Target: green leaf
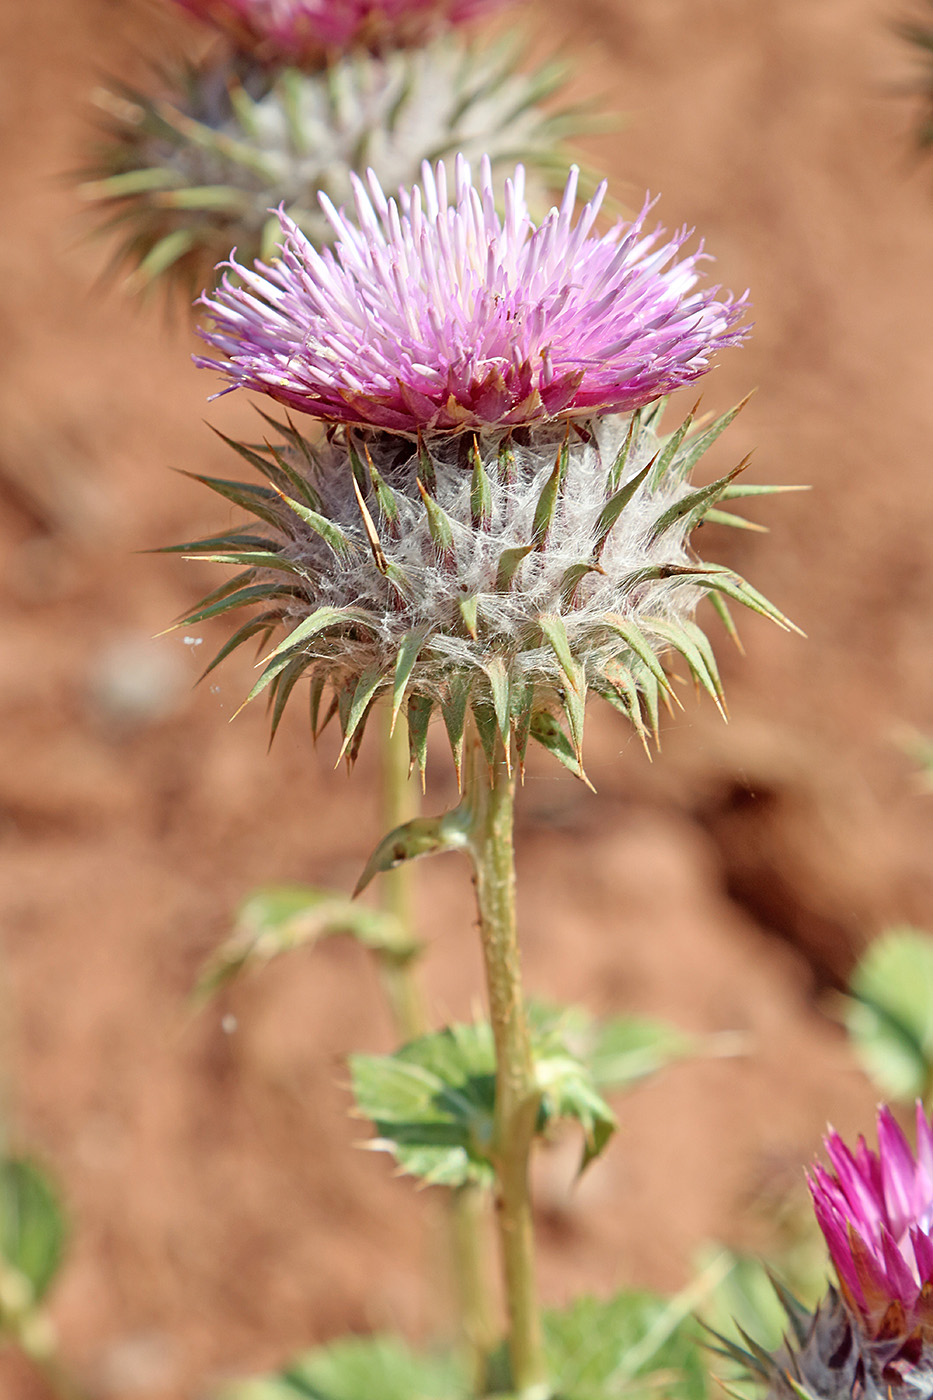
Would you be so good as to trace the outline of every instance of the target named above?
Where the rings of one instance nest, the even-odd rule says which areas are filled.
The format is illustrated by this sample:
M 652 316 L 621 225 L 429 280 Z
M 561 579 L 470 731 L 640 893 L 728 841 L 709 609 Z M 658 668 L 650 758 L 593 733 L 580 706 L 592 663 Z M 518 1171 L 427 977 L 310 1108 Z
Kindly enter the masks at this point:
M 581 1052 L 590 1070 L 595 1084 L 607 1092 L 625 1089 L 671 1065 L 698 1053 L 701 1047 L 696 1038 L 665 1022 L 641 1017 L 625 1015 L 594 1023 L 587 1039 L 586 1048 Z
M 676 478 L 683 482 L 689 475 L 695 465 L 709 448 L 742 410 L 753 395 L 754 389 L 737 404 L 714 421 L 711 426 L 700 435 L 689 439 L 686 447 L 679 453 L 675 464 Z
M 663 446 L 652 465 L 653 469 L 651 480 L 652 487 L 656 487 L 663 481 L 674 458 L 683 440 L 686 436 L 692 424 L 699 405 L 698 401 L 675 431 L 664 440 Z
M 601 512 L 596 525 L 596 541 L 594 547 L 594 554 L 598 559 L 615 524 L 623 510 L 630 502 L 654 464 L 654 458 L 647 465 L 622 487 L 613 494 Z
M 251 483 L 210 477 L 182 470 L 181 474 L 204 485 L 229 501 L 276 528 L 280 528 L 282 521 L 282 513 L 279 494 L 272 489 Z M 249 451 L 231 439 L 223 438 L 242 455 Z
M 421 947 L 397 917 L 387 912 L 367 907 L 334 890 L 294 884 L 261 887 L 247 897 L 237 911 L 233 933 L 211 957 L 200 974 L 193 996 L 203 1002 L 242 971 L 263 966 L 280 955 L 336 935 L 347 934 L 371 950 L 400 958 L 412 957 Z
M 458 1357 L 417 1353 L 395 1336 L 347 1337 L 299 1356 L 279 1374 L 228 1383 L 218 1393 L 218 1400 L 467 1400 L 471 1392 Z
M 513 582 L 519 566 L 525 557 L 535 549 L 534 544 L 511 547 L 504 549 L 499 560 L 495 585 L 496 591 L 501 592 L 509 591 Z
M 885 1095 L 905 1101 L 927 1096 L 933 1087 L 933 936 L 908 926 L 889 930 L 873 942 L 858 963 L 850 981 L 850 998 L 847 1003 L 846 1025 L 862 1065 Z
M 657 518 L 652 527 L 653 538 L 658 538 L 674 525 L 686 519 L 685 531 L 688 533 L 721 497 L 728 486 L 747 466 L 750 458 L 746 456 L 741 463 L 724 476 L 705 486 L 694 490 L 668 508 Z
M 323 605 L 301 621 L 285 638 L 265 660 L 269 661 L 302 645 L 321 632 L 337 625 L 356 625 L 364 627 L 371 631 L 376 631 L 376 624 L 372 615 L 362 609 L 351 607 L 336 608 Z
M 446 851 L 463 849 L 468 843 L 470 817 L 465 808 L 458 807 L 438 818 L 415 818 L 391 831 L 377 846 L 367 862 L 354 891 L 354 898 L 360 894 L 377 874 L 386 872 L 407 861 Z
M 471 1182 L 491 1186 L 495 1176 L 488 1156 L 493 1128 L 495 1089 L 495 1054 L 491 1029 L 485 1021 L 470 1025 L 456 1025 L 410 1042 L 391 1056 L 351 1055 L 350 1064 L 354 1095 L 360 1112 L 374 1123 L 378 1137 L 368 1145 L 391 1153 L 403 1171 L 431 1183 L 455 1187 Z
M 545 1312 L 543 1319 L 546 1366 L 554 1382 L 554 1400 L 661 1400 L 706 1400 L 705 1360 L 700 1343 L 700 1331 L 689 1315 L 696 1300 L 689 1292 L 669 1300 L 645 1291 L 626 1291 L 606 1300 L 582 1297 L 565 1310 Z
M 576 776 L 582 780 L 587 781 L 573 744 L 566 734 L 557 720 L 548 711 L 540 710 L 533 715 L 530 727 L 530 736 L 544 747 Z
M 561 487 L 567 468 L 569 450 L 568 441 L 561 446 L 554 468 L 543 486 L 535 509 L 532 530 L 533 546 L 539 550 L 544 547 L 556 510 Z
M 29 1285 L 34 1303 L 42 1300 L 57 1272 L 63 1255 L 66 1236 L 65 1220 L 57 1194 L 46 1176 L 37 1165 L 25 1158 L 0 1158 L 0 1256 L 5 1264 L 14 1269 Z
M 535 1053 L 535 1077 L 542 1094 L 542 1124 L 551 1119 L 572 1118 L 581 1124 L 584 1136 L 584 1149 L 579 1170 L 580 1174 L 604 1151 L 617 1127 L 615 1115 L 599 1093 L 586 1064 L 568 1052 L 555 1046 L 550 1052 L 543 1050 Z

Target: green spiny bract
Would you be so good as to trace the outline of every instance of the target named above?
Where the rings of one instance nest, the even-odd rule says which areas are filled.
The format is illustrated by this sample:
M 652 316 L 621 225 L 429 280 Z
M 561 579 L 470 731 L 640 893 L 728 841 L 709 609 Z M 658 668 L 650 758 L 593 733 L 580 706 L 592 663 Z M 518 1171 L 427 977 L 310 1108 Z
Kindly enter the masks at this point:
M 907 1327 L 900 1303 L 876 1336 L 869 1336 L 833 1286 L 812 1314 L 780 1285 L 775 1285 L 790 1325 L 782 1345 L 772 1356 L 743 1333 L 744 1347 L 715 1334 L 718 1344 L 714 1349 L 736 1363 L 746 1379 L 759 1383 L 768 1400 L 925 1400 L 933 1391 L 933 1356 L 931 1352 L 929 1323 Z
M 252 603 L 260 607 L 223 647 L 209 669 L 250 638 L 277 639 L 248 698 L 270 696 L 273 734 L 298 679 L 310 680 L 312 728 L 336 714 L 349 760 L 355 759 L 372 706 L 382 696 L 407 717 L 412 760 L 424 771 L 428 723 L 441 715 L 459 773 L 467 711 L 471 710 L 490 761 L 500 738 L 509 757 L 523 762 L 529 738 L 535 738 L 581 777 L 585 699 L 593 691 L 627 716 L 644 741 L 657 730 L 659 702 L 672 694 L 662 658 L 674 655 L 721 707 L 722 693 L 710 642 L 692 619 L 697 603 L 707 595 L 730 627 L 728 601 L 741 603 L 788 627 L 785 617 L 732 570 L 698 560 L 688 541 L 702 519 L 736 520 L 718 507 L 730 498 L 774 488 L 741 486 L 734 480 L 744 463 L 709 485 L 695 489 L 688 480 L 692 467 L 738 410 L 691 434 L 693 414 L 668 437 L 656 431 L 663 404 L 627 415 L 517 430 L 410 438 L 337 426 L 313 442 L 268 418 L 281 446 L 230 444 L 266 478 L 264 484 L 197 478 L 257 517 L 261 524 L 174 549 L 242 570 L 187 614 L 188 626 Z
M 272 210 L 283 207 L 316 246 L 331 242 L 333 231 L 317 202 L 320 189 L 339 207 L 351 199 L 350 173 L 373 167 L 387 190 L 416 181 L 423 163 L 459 152 L 476 157 L 487 152 L 495 166 L 523 161 L 541 197 L 562 181 L 569 157 L 562 139 L 585 120 L 580 110 L 548 113 L 540 105 L 560 87 L 564 70 L 553 62 L 530 73 L 515 72 L 516 46 L 511 40 L 472 48 L 450 34 L 419 50 L 394 51 L 383 56 L 357 53 L 334 60 L 318 71 L 268 70 L 245 59 L 214 58 L 159 80 L 164 95 L 155 98 L 119 83 L 98 95 L 102 133 L 84 174 L 83 194 L 102 211 L 101 230 L 120 234 L 112 266 L 132 266 L 131 285 L 142 290 L 168 275 L 188 295 L 216 282 L 215 267 L 235 247 L 244 262 L 272 256 L 282 230 Z

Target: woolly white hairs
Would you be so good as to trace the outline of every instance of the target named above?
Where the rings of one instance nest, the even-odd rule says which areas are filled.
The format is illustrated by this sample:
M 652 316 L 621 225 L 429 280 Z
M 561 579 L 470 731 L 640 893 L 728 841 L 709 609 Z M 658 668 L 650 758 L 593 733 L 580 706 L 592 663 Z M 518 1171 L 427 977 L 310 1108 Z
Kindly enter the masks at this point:
M 298 678 L 310 675 L 315 724 L 324 687 L 330 686 L 349 757 L 355 757 L 371 707 L 380 694 L 390 693 L 395 713 L 405 707 L 415 759 L 423 765 L 424 737 L 432 711 L 439 706 L 458 766 L 466 709 L 471 708 L 491 748 L 497 733 L 522 758 L 530 735 L 580 773 L 586 690 L 593 689 L 626 714 L 643 736 L 657 726 L 658 698 L 670 689 L 659 656 L 674 648 L 718 703 L 722 696 L 709 642 L 692 621 L 698 600 L 709 594 L 728 623 L 726 597 L 788 625 L 785 618 L 736 574 L 698 560 L 688 545 L 691 531 L 724 497 L 745 494 L 730 474 L 699 490 L 688 485 L 689 470 L 735 414 L 735 409 L 691 439 L 691 417 L 667 438 L 657 435 L 658 404 L 634 414 L 514 432 L 433 436 L 418 444 L 393 435 L 336 429 L 314 446 L 289 427 L 282 448 L 237 449 L 270 480 L 267 488 L 201 480 L 253 511 L 268 527 L 260 534 L 219 536 L 185 548 L 247 570 L 208 598 L 185 619 L 189 625 L 246 603 L 261 603 L 269 609 L 240 628 L 212 665 L 249 637 L 284 627 L 287 635 L 269 656 L 250 698 L 268 689 L 273 698 L 273 729 Z M 564 713 L 566 734 L 554 718 Z

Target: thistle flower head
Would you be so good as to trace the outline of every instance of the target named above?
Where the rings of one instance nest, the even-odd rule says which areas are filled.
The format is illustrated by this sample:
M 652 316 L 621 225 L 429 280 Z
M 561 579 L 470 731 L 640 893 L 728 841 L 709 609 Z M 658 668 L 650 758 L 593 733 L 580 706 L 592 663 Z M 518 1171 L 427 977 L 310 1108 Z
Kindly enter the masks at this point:
M 484 157 L 477 187 L 467 161 L 458 156 L 452 190 L 443 162 L 422 166 L 422 184 L 389 200 L 372 171 L 365 184 L 353 176 L 355 222 L 320 197 L 337 237 L 333 248 L 318 252 L 291 221 L 282 218 L 287 236 L 278 262 L 251 270 L 232 259 L 220 290 L 202 299 L 213 321 L 203 337 L 227 358 L 221 361 L 200 357 L 196 363 L 220 370 L 234 387 L 246 387 L 329 422 L 366 425 L 398 433 L 499 429 L 634 410 L 707 372 L 713 351 L 744 338 L 738 324 L 745 302 L 698 287 L 702 250 L 679 258 L 688 234 L 645 230 L 650 201 L 633 223 L 621 222 L 603 236 L 593 232 L 606 187 L 574 217 L 577 175 L 571 172 L 560 204 L 536 227 L 525 204 L 522 166 L 506 184 L 503 216 L 497 210 L 490 164 Z
M 444 26 L 466 23 L 480 13 L 502 4 L 505 0 L 178 0 L 184 9 L 232 38 L 240 49 L 273 60 L 301 65 L 320 58 L 322 50 L 346 50 L 352 47 L 384 48 L 423 43 Z
M 871 1336 L 890 1326 L 895 1315 L 904 1327 L 918 1317 L 933 1329 L 933 1131 L 920 1103 L 916 1109 L 916 1152 L 911 1151 L 903 1133 L 887 1106 L 880 1108 L 877 1121 L 878 1152 L 872 1151 L 860 1136 L 854 1154 L 834 1131 L 824 1141 L 833 1171 L 815 1165 L 809 1179 L 815 1210 L 832 1258 L 844 1298 Z

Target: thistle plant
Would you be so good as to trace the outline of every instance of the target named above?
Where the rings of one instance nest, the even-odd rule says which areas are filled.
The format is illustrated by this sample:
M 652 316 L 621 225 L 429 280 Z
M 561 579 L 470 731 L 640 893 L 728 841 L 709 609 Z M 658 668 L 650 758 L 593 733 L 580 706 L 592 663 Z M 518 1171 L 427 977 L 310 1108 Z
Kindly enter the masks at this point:
M 660 703 L 677 704 L 669 663 L 683 664 L 721 708 L 723 697 L 712 649 L 693 614 L 707 597 L 731 631 L 730 603 L 740 603 L 788 627 L 783 615 L 731 569 L 700 560 L 690 538 L 701 520 L 733 521 L 724 503 L 757 491 L 737 481 L 745 461 L 707 485 L 692 485 L 690 473 L 738 410 L 703 425 L 692 410 L 673 432 L 661 431 L 664 397 L 703 376 L 716 351 L 742 342 L 744 302 L 701 283 L 702 251 L 684 253 L 688 235 L 648 228 L 649 203 L 635 222 L 595 231 L 604 188 L 577 214 L 575 171 L 558 206 L 536 225 L 526 208 L 522 168 L 507 181 L 500 207 L 490 159 L 483 159 L 477 185 L 463 156 L 450 181 L 443 162 L 423 166 L 421 183 L 390 199 L 374 175 L 352 179 L 354 216 L 320 196 L 335 242 L 320 252 L 284 213 L 282 254 L 270 265 L 230 259 L 218 291 L 204 294 L 209 352 L 198 363 L 285 406 L 285 422 L 264 414 L 264 441 L 230 446 L 259 473 L 259 481 L 196 478 L 252 515 L 251 523 L 177 548 L 239 571 L 188 613 L 187 626 L 251 607 L 209 668 L 254 637 L 264 653 L 249 698 L 268 695 L 273 733 L 299 681 L 307 684 L 313 730 L 335 718 L 351 765 L 378 706 L 407 731 L 412 766 L 424 771 L 432 718 L 446 731 L 461 792 L 457 809 L 435 818 L 415 818 L 387 834 L 358 883 L 412 858 L 443 850 L 460 850 L 473 870 L 490 1026 L 454 1027 L 412 1042 L 382 1062 L 359 1056 L 353 1068 L 357 1100 L 402 1168 L 428 1180 L 494 1189 L 507 1317 L 507 1371 L 474 1378 L 473 1393 L 499 1388 L 523 1397 L 584 1394 L 561 1374 L 561 1325 L 541 1323 L 536 1292 L 529 1162 L 534 1139 L 554 1117 L 577 1117 L 585 1132 L 584 1165 L 604 1149 L 616 1121 L 600 1094 L 593 1058 L 557 1014 L 528 1009 L 523 990 L 516 922 L 513 823 L 516 782 L 533 739 L 582 778 L 585 699 L 594 692 L 623 713 L 646 742 L 657 732 Z M 645 1364 L 648 1344 L 613 1362 L 613 1386 Z
M 498 168 L 524 160 L 542 198 L 567 166 L 563 138 L 582 124 L 580 112 L 547 108 L 562 82 L 563 66 L 552 62 L 527 73 L 520 71 L 520 46 L 515 39 L 475 42 L 461 32 L 465 22 L 494 7 L 497 0 L 383 0 L 379 3 L 313 3 L 309 0 L 187 0 L 184 6 L 214 28 L 219 37 L 202 61 L 154 72 L 151 91 L 118 82 L 98 93 L 100 136 L 83 171 L 83 194 L 101 214 L 101 229 L 119 234 L 113 264 L 131 268 L 131 285 L 140 291 L 158 283 L 179 287 L 189 297 L 212 278 L 215 265 L 236 245 L 244 261 L 271 256 L 281 232 L 273 210 L 282 207 L 316 245 L 333 236 L 316 198 L 321 189 L 340 205 L 352 198 L 351 173 L 375 167 L 387 189 L 416 180 L 422 161 L 462 152 L 477 157 L 486 152 Z
M 872 1151 L 860 1136 L 854 1154 L 834 1131 L 824 1140 L 832 1171 L 816 1164 L 808 1179 L 818 1222 L 827 1243 L 837 1281 L 812 1315 L 787 1294 L 782 1294 L 792 1333 L 773 1358 L 752 1343 L 750 1353 L 728 1348 L 769 1384 L 768 1396 L 788 1400 L 838 1400 L 842 1397 L 895 1400 L 929 1394 L 933 1380 L 930 1346 L 933 1282 L 933 1130 L 921 1103 L 916 1104 L 916 1148 L 914 1152 L 887 1106 L 880 1107 L 877 1120 L 878 1152 Z

